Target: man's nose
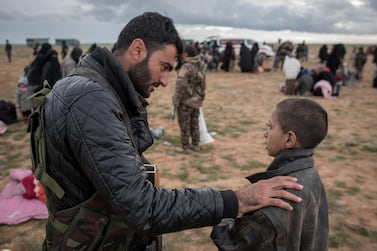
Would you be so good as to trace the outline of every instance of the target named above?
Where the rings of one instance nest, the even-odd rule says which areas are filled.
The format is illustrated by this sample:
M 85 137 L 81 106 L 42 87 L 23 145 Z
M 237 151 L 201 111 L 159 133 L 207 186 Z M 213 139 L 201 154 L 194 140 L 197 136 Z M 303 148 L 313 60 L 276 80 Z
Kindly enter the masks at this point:
M 169 84 L 168 83 L 169 72 L 163 72 L 160 78 L 160 84 L 164 87 L 165 87 Z

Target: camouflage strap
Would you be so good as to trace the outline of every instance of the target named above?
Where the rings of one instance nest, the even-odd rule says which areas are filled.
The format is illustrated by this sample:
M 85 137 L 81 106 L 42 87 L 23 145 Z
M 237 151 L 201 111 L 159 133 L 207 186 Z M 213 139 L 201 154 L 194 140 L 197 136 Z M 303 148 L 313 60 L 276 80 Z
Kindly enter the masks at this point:
M 46 169 L 46 145 L 44 131 L 45 133 L 44 118 L 44 111 L 43 106 L 45 103 L 47 94 L 51 91 L 51 87 L 45 79 L 43 88 L 28 98 L 33 98 L 36 108 L 30 116 L 30 121 L 28 126 L 28 130 L 30 133 L 31 150 L 32 152 L 31 156 L 33 165 L 35 172 L 35 177 L 40 181 L 42 185 L 46 187 L 56 195 L 60 200 L 64 195 L 64 191 L 61 187 L 52 177 L 47 174 Z

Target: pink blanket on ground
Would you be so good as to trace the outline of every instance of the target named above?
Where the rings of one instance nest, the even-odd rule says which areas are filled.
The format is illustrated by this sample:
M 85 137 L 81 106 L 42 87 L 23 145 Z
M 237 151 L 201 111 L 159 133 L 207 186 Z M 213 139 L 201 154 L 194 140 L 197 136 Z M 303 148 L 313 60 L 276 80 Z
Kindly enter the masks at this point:
M 20 223 L 26 221 L 30 219 L 48 219 L 48 211 L 46 206 L 43 202 L 38 199 L 26 199 L 22 196 L 22 192 L 23 186 L 21 182 L 22 178 L 32 174 L 31 170 L 25 169 L 15 169 L 10 172 L 10 180 L 0 195 L 0 224 L 6 224 L 11 225 Z

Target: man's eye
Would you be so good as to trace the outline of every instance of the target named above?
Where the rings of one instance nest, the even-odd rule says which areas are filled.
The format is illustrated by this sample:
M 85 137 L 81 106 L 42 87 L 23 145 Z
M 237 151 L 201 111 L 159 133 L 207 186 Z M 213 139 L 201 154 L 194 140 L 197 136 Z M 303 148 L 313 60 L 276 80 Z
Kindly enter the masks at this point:
M 163 64 L 165 65 L 161 65 L 161 70 L 162 72 L 166 72 L 166 71 L 170 72 L 172 69 L 169 65 Z

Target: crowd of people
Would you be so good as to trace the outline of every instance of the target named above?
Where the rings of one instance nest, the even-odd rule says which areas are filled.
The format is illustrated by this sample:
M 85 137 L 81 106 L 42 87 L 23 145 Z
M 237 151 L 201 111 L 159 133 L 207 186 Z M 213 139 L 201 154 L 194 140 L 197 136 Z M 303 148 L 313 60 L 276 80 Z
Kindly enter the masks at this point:
M 34 58 L 31 63 L 25 66 L 23 76 L 20 77 L 17 87 L 16 103 L 22 114 L 24 123 L 27 124 L 28 120 L 28 117 L 35 106 L 33 99 L 29 98 L 32 95 L 42 89 L 45 81 L 52 87 L 59 80 L 69 75 L 83 57 L 89 54 L 98 46 L 94 42 L 89 48 L 87 52 L 83 55 L 83 50 L 78 46 L 74 46 L 71 50 L 63 39 L 61 47 L 61 59 L 60 59 L 57 51 L 53 48 L 51 44 L 47 42 L 40 45 L 37 42 L 33 47 L 33 54 Z
M 363 79 L 363 70 L 367 60 L 367 55 L 362 46 L 358 47 L 354 46 L 347 61 L 345 57 L 347 48 L 342 44 L 335 44 L 329 53 L 327 44 L 323 44 L 319 49 L 318 53 L 319 65 L 312 69 L 302 66 L 309 60 L 308 47 L 305 41 L 296 45 L 288 40 L 283 42 L 280 38 L 273 46 L 275 54 L 272 66 L 273 71 L 283 71 L 285 78 L 285 83 L 280 90 L 287 95 L 322 96 L 329 99 L 339 95 L 341 86 L 350 85 Z M 71 50 L 63 39 L 61 46 L 61 59 L 59 60 L 58 53 L 49 43 L 37 44 L 33 47 L 33 54 L 35 58 L 31 64 L 25 67 L 24 75 L 19 78 L 16 103 L 23 115 L 25 124 L 33 106 L 33 102 L 25 99 L 40 89 L 43 85 L 43 81 L 47 80 L 51 88 L 58 79 L 66 77 L 84 56 L 89 55 L 97 46 L 96 42 L 92 44 L 84 54 L 80 46 L 74 46 Z M 258 54 L 258 43 L 254 43 L 251 49 L 242 42 L 238 58 L 236 55 L 232 43 L 228 42 L 224 51 L 220 54 L 217 42 L 205 43 L 194 42 L 193 46 L 197 52 L 203 55 L 207 55 L 206 63 L 206 70 L 218 71 L 218 67 L 225 72 L 233 71 L 237 63 L 241 72 L 256 73 L 263 71 L 267 71 L 271 69 L 264 69 L 264 58 Z M 9 62 L 12 62 L 12 45 L 6 39 L 5 50 Z M 377 62 L 376 50 L 373 50 L 373 62 Z M 373 85 L 377 86 L 377 77 L 373 77 Z M 176 67 L 177 71 L 182 61 Z
M 327 45 L 325 44 L 319 48 L 318 56 L 320 63 L 317 67 L 309 69 L 302 66 L 296 51 L 296 53 L 292 48 L 285 57 L 283 61 L 283 69 L 286 79 L 285 85 L 282 89 L 283 92 L 288 95 L 322 96 L 326 98 L 331 98 L 339 96 L 341 87 L 354 84 L 357 81 L 362 80 L 363 70 L 367 60 L 367 56 L 362 47 L 354 47 L 348 61 L 345 59 L 346 51 L 346 47 L 342 44 L 334 44 L 330 53 L 327 52 Z
M 274 72 L 280 71 L 284 73 L 285 79 L 285 83 L 280 90 L 287 95 L 316 96 L 322 96 L 326 98 L 333 98 L 339 96 L 341 87 L 354 84 L 358 81 L 362 80 L 364 67 L 367 61 L 367 55 L 362 46 L 356 47 L 355 45 L 347 61 L 346 58 L 346 49 L 345 45 L 340 43 L 332 45 L 332 49 L 328 53 L 328 47 L 325 43 L 319 48 L 318 55 L 319 64 L 315 67 L 311 68 L 305 67 L 309 59 L 309 48 L 305 41 L 296 45 L 292 42 L 288 40 L 283 42 L 280 38 L 273 46 L 275 54 L 273 59 L 272 68 Z M 237 64 L 240 72 L 255 73 L 272 70 L 264 66 L 264 57 L 261 57 L 258 52 L 258 43 L 254 43 L 253 48 L 248 48 L 243 42 L 241 44 L 239 56 L 236 56 L 234 47 L 231 42 L 227 42 L 224 51 L 220 53 L 216 44 L 203 42 L 200 47 L 198 42 L 195 43 L 198 51 L 207 51 L 213 58 L 208 64 L 208 70 L 213 70 L 217 71 L 218 67 L 222 70 L 226 72 L 234 71 Z M 376 49 L 373 52 L 373 62 L 377 61 Z M 373 81 L 377 83 L 377 78 L 375 76 Z M 210 48 L 209 50 L 204 48 Z

